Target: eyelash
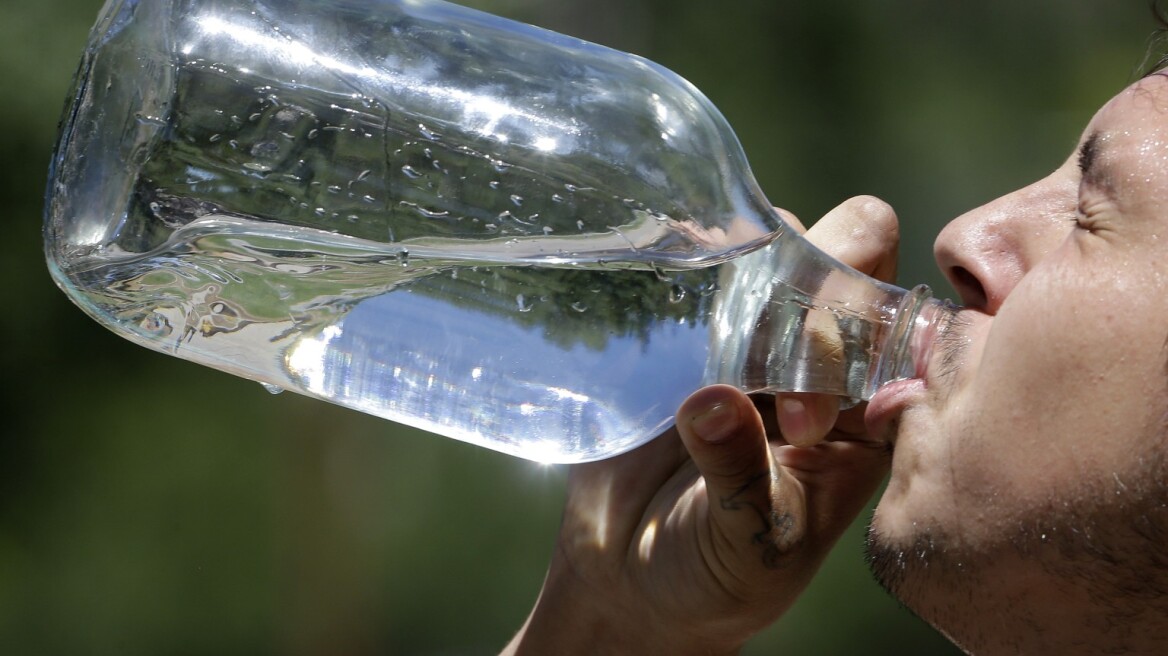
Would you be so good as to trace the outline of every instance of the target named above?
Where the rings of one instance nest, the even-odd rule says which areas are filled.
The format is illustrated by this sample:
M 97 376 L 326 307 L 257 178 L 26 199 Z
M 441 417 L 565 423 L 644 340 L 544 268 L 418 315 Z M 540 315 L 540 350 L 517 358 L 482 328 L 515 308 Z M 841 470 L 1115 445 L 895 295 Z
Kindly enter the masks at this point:
M 1076 229 L 1085 230 L 1089 232 L 1091 228 L 1087 220 L 1087 214 L 1084 210 L 1084 204 L 1080 201 L 1076 207 L 1073 218 L 1071 220 Z
M 1097 203 L 1090 203 L 1080 194 L 1080 198 L 1077 204 L 1072 221 L 1076 229 L 1091 233 L 1095 231 L 1095 222 L 1093 217 L 1098 212 L 1091 209 L 1093 205 L 1099 204 Z

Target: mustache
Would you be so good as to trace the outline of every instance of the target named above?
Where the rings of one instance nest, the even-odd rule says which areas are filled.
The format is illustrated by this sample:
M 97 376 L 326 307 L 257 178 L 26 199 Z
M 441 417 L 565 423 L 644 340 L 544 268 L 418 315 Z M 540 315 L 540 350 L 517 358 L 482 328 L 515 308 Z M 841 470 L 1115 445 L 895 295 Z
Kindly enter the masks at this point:
M 930 376 L 933 382 L 944 384 L 953 378 L 965 361 L 970 342 L 966 331 L 971 326 L 971 322 L 963 312 L 959 311 L 950 315 L 945 323 L 939 326 L 933 349 L 938 353 L 935 375 Z

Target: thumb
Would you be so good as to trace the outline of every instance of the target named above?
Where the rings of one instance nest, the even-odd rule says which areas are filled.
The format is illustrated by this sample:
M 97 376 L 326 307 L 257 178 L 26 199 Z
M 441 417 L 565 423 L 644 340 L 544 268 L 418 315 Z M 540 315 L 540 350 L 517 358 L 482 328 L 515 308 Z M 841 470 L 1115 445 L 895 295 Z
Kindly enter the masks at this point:
M 735 388 L 719 385 L 700 389 L 682 404 L 677 417 L 678 431 L 686 448 L 705 482 L 711 528 L 721 533 L 721 543 L 732 551 L 723 555 L 746 559 L 741 565 L 752 566 L 760 561 L 768 568 L 778 566 L 785 555 L 802 535 L 805 522 L 801 491 L 795 479 L 776 465 L 766 435 L 762 418 L 747 396 Z

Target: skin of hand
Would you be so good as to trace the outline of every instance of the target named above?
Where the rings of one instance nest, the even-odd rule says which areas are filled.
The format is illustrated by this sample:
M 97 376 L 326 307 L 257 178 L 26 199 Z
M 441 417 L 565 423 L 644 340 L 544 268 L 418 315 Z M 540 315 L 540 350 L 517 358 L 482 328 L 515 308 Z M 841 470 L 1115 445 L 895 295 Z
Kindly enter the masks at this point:
M 711 386 L 695 392 L 678 411 L 676 428 L 641 448 L 609 460 L 573 466 L 569 474 L 566 505 L 554 555 L 536 606 L 504 654 L 556 654 L 734 653 L 754 634 L 782 615 L 805 588 L 840 535 L 860 512 L 887 472 L 891 453 L 884 443 L 865 436 L 861 407 L 838 413 L 838 398 L 804 394 L 753 399 L 729 386 Z M 889 281 L 895 276 L 898 221 L 891 208 L 875 198 L 857 197 L 836 208 L 805 233 L 806 239 L 837 259 L 873 277 Z M 792 227 L 803 229 L 787 215 Z

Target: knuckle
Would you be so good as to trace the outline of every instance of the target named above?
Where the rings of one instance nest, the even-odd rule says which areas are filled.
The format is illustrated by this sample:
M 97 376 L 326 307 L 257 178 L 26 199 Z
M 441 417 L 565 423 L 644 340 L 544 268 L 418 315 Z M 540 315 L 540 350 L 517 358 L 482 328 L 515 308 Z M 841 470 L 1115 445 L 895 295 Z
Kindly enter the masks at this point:
M 874 196 L 859 196 L 852 200 L 856 206 L 856 214 L 863 219 L 858 227 L 863 231 L 866 238 L 876 240 L 882 245 L 888 247 L 895 247 L 899 242 L 899 223 L 895 211 L 888 203 Z

